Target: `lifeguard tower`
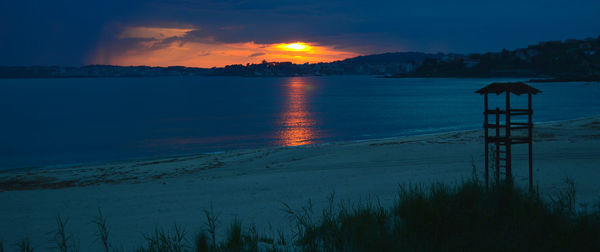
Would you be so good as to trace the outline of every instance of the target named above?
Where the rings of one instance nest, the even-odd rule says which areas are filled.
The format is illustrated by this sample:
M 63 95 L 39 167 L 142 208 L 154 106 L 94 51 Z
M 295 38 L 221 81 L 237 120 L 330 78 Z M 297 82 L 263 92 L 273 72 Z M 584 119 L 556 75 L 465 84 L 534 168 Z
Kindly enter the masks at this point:
M 490 145 L 495 147 L 493 150 L 493 157 L 495 164 L 495 177 L 498 182 L 501 177 L 501 170 L 504 169 L 505 180 L 512 181 L 512 145 L 517 144 L 528 144 L 529 154 L 529 191 L 533 190 L 532 134 L 533 126 L 532 117 L 533 113 L 532 104 L 532 95 L 542 92 L 537 89 L 520 82 L 507 82 L 505 83 L 493 83 L 482 88 L 475 93 L 484 94 L 484 121 L 485 151 L 485 182 L 487 187 L 489 182 L 490 150 Z M 494 109 L 489 109 L 488 102 L 488 95 L 493 94 L 499 96 L 505 93 L 505 102 L 504 109 L 497 107 Z M 511 103 L 511 93 L 517 96 L 527 94 L 527 109 L 512 108 Z M 490 116 L 493 118 L 490 124 Z

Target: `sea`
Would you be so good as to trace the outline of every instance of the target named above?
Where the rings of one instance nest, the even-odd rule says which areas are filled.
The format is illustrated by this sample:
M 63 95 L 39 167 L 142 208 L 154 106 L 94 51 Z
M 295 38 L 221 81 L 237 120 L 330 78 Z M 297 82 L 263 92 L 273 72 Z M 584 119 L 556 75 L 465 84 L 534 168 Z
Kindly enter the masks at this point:
M 297 146 L 425 134 L 482 128 L 483 121 L 483 97 L 474 91 L 494 82 L 523 81 L 528 79 L 502 78 L 468 79 L 462 78 L 377 78 L 373 76 L 328 76 L 255 78 L 233 77 L 185 77 L 128 78 L 0 79 L 0 170 L 41 168 L 50 169 L 76 165 L 216 152 L 273 146 Z M 566 83 L 529 83 L 543 92 L 533 96 L 534 122 L 544 122 L 600 115 L 600 82 L 570 82 Z M 526 108 L 527 96 L 512 96 L 513 108 Z M 491 95 L 490 107 L 502 107 L 505 96 Z

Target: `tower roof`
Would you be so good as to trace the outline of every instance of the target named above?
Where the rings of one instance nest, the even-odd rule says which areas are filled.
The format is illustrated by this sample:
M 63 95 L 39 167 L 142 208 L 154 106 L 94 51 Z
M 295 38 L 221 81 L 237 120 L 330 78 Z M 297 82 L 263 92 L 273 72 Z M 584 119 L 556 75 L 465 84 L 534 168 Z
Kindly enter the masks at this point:
M 517 95 L 526 94 L 534 94 L 541 93 L 541 91 L 526 84 L 522 82 L 506 82 L 502 83 L 493 83 L 486 86 L 476 91 L 476 93 L 482 94 L 491 93 L 499 94 L 505 92 L 509 92 L 513 93 Z

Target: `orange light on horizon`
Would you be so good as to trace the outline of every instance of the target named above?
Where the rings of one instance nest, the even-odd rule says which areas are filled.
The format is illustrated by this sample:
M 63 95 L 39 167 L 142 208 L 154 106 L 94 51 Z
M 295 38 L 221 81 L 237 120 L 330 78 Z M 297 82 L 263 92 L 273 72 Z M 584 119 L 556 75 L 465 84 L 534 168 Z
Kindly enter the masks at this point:
M 291 43 L 261 44 L 253 42 L 230 43 L 220 42 L 211 37 L 200 39 L 187 40 L 185 35 L 194 29 L 183 28 L 131 27 L 120 33 L 116 41 L 99 45 L 95 52 L 86 63 L 91 64 L 105 64 L 127 66 L 143 65 L 150 66 L 171 66 L 175 65 L 193 67 L 222 67 L 227 65 L 253 63 L 258 63 L 264 60 L 271 62 L 290 62 L 298 64 L 309 63 L 330 62 L 358 56 L 361 54 L 348 51 L 343 51 L 330 46 L 320 45 L 316 43 L 295 41 Z M 127 47 L 120 46 L 120 40 L 140 38 L 140 42 L 134 43 L 127 41 Z
M 275 46 L 276 48 L 288 51 L 311 51 L 311 49 L 312 47 L 306 43 L 302 42 L 297 42 L 288 44 L 285 43 L 279 44 Z

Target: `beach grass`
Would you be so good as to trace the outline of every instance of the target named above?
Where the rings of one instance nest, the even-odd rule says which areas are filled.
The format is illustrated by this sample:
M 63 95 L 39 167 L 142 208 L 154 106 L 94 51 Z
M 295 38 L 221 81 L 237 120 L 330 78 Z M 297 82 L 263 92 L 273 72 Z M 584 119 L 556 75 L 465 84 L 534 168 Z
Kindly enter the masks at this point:
M 499 183 L 488 189 L 477 181 L 469 181 L 457 186 L 435 184 L 427 187 L 415 185 L 401 187 L 393 207 L 387 209 L 377 204 L 363 204 L 349 208 L 341 205 L 332 216 L 330 210 L 315 224 L 304 221 L 298 222 L 302 227 L 296 244 L 304 251 L 484 251 L 488 250 L 499 251 L 597 251 L 600 247 L 600 211 L 594 210 L 576 211 L 573 186 L 556 195 L 548 202 L 542 199 L 539 192 L 526 192 L 508 183 Z M 302 213 L 293 213 L 303 220 Z
M 103 215 L 101 209 L 98 209 L 98 214 L 92 221 L 92 223 L 96 225 L 98 230 L 97 229 L 96 238 L 98 242 L 99 240 L 102 246 L 102 251 L 107 252 L 109 252 L 111 248 L 109 240 L 109 229 L 107 223 L 107 217 Z
M 26 239 L 23 239 L 16 244 L 17 251 L 24 252 L 33 252 L 34 250 L 29 239 L 28 238 L 24 238 Z
M 190 239 L 190 234 L 180 226 L 174 225 L 169 229 L 156 228 L 152 233 L 144 235 L 144 242 L 136 251 L 438 251 L 600 251 L 600 207 L 590 208 L 577 208 L 574 181 L 566 178 L 567 189 L 549 197 L 542 197 L 539 191 L 530 192 L 503 181 L 496 183 L 488 188 L 475 178 L 456 185 L 435 184 L 429 185 L 402 185 L 391 207 L 386 207 L 378 200 L 336 203 L 335 194 L 331 194 L 328 206 L 318 212 L 309 201 L 303 208 L 295 209 L 284 203 L 284 211 L 288 213 L 294 224 L 294 230 L 281 231 L 273 237 L 259 233 L 254 225 L 244 226 L 242 220 L 236 219 L 226 229 L 225 240 L 218 241 L 215 234 L 220 227 L 217 214 L 210 210 L 204 210 L 206 219 L 203 228 Z M 118 251 L 109 242 L 109 223 L 100 210 L 93 222 L 98 226 L 97 237 L 102 251 Z M 74 251 L 72 238 L 67 232 L 67 220 L 57 216 L 56 251 Z M 28 240 L 24 239 L 14 247 L 20 251 L 34 251 Z M 0 242 L 0 252 L 4 248 Z

